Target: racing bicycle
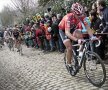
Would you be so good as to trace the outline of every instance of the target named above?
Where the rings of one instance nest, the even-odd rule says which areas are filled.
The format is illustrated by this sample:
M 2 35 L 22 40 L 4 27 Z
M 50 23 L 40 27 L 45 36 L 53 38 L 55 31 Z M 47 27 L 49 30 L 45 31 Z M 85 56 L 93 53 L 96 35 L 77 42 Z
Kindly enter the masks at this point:
M 91 83 L 95 86 L 97 87 L 101 87 L 105 82 L 106 78 L 106 71 L 104 63 L 103 63 L 101 58 L 100 57 L 97 53 L 93 52 L 92 48 L 92 44 L 90 43 L 94 42 L 92 41 L 89 39 L 85 39 L 83 42 L 82 47 L 83 45 L 83 54 L 80 58 L 78 55 L 79 52 L 73 48 L 75 47 L 79 47 L 79 44 L 75 44 L 71 46 L 73 46 L 72 55 L 73 53 L 72 57 L 73 55 L 72 61 L 72 65 L 73 65 L 75 69 L 72 70 L 75 72 L 74 75 L 70 73 L 73 77 L 74 76 L 78 73 L 82 66 L 83 66 L 85 74 L 90 83 Z M 66 67 L 69 73 L 69 70 L 67 66 L 66 52 L 65 50 L 64 62 Z M 98 39 L 97 41 L 95 41 L 97 43 L 96 46 L 97 47 L 99 46 L 100 42 Z

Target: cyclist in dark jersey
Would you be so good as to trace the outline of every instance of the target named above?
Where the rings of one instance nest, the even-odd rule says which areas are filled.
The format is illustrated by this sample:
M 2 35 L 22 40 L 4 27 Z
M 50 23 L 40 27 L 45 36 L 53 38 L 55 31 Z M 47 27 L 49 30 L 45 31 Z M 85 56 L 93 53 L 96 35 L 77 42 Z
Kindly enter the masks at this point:
M 18 48 L 21 43 L 21 38 L 19 30 L 17 27 L 14 27 L 13 30 L 13 35 L 15 42 L 15 47 L 18 49 Z M 18 52 L 20 50 L 16 51 Z
M 16 40 L 17 40 L 19 36 L 19 32 L 17 28 L 15 28 L 13 32 L 13 35 Z

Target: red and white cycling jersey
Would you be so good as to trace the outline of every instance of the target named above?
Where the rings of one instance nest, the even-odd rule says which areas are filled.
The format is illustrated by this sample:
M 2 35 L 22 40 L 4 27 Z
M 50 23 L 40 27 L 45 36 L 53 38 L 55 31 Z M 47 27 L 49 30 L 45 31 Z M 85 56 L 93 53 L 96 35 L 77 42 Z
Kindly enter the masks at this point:
M 71 28 L 71 25 L 77 25 L 78 21 L 75 17 L 76 16 L 72 13 L 67 13 L 69 14 L 65 15 L 59 24 L 59 30 L 63 30 L 63 31 Z
M 84 18 L 86 17 L 83 16 L 79 18 L 77 18 L 76 19 L 75 14 L 71 13 L 67 13 L 69 14 L 65 15 L 59 24 L 59 30 L 64 30 L 62 31 L 68 30 L 75 26 L 77 30 L 78 29 L 82 29 L 81 23 L 80 22 L 82 21 L 86 27 L 87 23 L 88 22 L 84 21 Z

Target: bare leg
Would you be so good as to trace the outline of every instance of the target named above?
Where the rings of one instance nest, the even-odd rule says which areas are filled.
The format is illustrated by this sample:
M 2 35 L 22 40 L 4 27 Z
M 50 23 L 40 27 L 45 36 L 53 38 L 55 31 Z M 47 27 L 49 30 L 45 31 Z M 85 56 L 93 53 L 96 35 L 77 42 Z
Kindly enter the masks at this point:
M 67 58 L 67 63 L 69 64 L 73 63 L 71 62 L 72 60 L 72 45 L 70 40 L 68 39 L 64 40 L 63 42 L 67 50 L 66 56 Z

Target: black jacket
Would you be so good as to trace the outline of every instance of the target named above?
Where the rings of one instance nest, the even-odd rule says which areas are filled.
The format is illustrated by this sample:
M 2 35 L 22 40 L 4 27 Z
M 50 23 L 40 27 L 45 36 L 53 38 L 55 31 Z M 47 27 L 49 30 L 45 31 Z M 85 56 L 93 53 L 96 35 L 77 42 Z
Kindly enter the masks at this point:
M 95 19 L 91 21 L 91 28 L 99 32 L 101 32 L 100 26 L 101 22 L 101 19 L 97 17 Z
M 103 33 L 108 33 L 108 7 L 107 7 L 105 8 L 104 8 L 102 12 L 103 14 L 103 20 L 102 21 L 104 26 L 103 31 Z

